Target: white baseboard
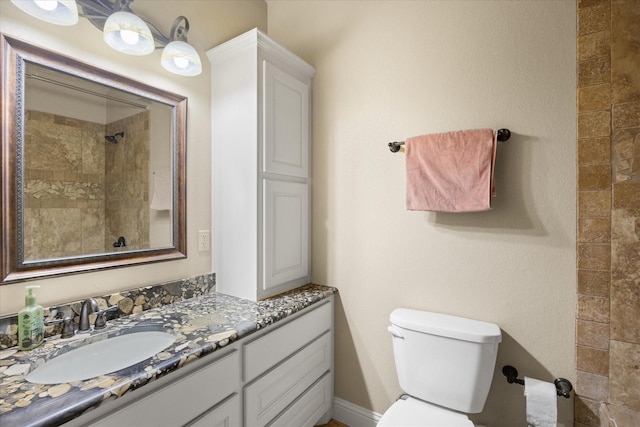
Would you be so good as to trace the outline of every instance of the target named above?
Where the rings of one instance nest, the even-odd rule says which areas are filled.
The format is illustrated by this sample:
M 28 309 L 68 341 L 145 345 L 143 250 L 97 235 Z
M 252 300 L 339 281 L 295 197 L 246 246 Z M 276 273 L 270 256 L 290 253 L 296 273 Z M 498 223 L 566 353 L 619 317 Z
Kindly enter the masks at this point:
M 339 398 L 334 398 L 333 419 L 345 424 L 350 427 L 375 427 L 380 419 L 382 415 L 361 407 Z

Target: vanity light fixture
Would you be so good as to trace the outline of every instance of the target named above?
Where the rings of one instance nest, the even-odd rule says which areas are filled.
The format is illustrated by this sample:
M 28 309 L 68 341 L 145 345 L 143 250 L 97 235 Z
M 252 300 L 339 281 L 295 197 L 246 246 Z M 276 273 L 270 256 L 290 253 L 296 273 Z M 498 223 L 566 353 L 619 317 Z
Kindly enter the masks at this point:
M 156 49 L 163 48 L 161 63 L 164 68 L 173 73 L 185 76 L 195 76 L 201 74 L 202 68 L 200 57 L 196 50 L 187 41 L 187 35 L 189 28 L 189 23 L 186 17 L 182 16 L 175 19 L 169 37 L 162 33 L 155 24 L 135 14 L 130 6 L 135 0 L 11 0 L 18 8 L 32 16 L 50 23 L 61 25 L 72 25 L 78 22 L 78 16 L 85 17 L 97 28 L 103 32 L 104 41 L 111 47 L 123 53 L 134 55 L 146 55 L 151 53 Z
M 26 13 L 34 17 L 53 24 L 69 26 L 78 23 L 78 12 L 75 0 L 11 0 L 13 4 Z
M 199 55 L 196 51 L 187 41 L 187 35 L 189 28 L 189 23 L 186 17 L 180 16 L 174 20 L 170 35 L 171 42 L 165 46 L 162 53 L 161 64 L 165 69 L 176 74 L 187 76 L 194 76 L 199 75 L 202 71 L 202 67 Z
M 135 15 L 129 6 L 132 0 L 119 0 L 119 10 L 109 16 L 104 25 L 103 33 L 104 41 L 112 48 L 126 54 L 142 56 L 152 53 L 155 49 L 154 39 L 148 26 L 141 18 Z

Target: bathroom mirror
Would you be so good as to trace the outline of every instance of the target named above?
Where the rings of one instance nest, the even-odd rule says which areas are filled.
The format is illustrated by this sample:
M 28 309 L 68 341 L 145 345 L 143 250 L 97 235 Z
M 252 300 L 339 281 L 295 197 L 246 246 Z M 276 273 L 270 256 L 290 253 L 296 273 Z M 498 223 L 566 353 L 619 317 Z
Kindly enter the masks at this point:
M 178 259 L 186 257 L 186 190 L 185 163 L 187 98 L 173 94 L 0 34 L 2 63 L 1 94 L 2 105 L 1 198 L 1 284 L 49 276 Z

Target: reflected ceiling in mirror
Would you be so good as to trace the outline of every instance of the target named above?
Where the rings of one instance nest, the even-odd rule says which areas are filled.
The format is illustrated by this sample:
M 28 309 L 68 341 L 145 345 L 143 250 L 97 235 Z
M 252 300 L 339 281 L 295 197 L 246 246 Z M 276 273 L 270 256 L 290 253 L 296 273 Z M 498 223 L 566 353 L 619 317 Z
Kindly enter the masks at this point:
M 8 114 L 2 121 L 3 206 L 2 281 L 8 282 L 46 276 L 181 258 L 186 257 L 185 218 L 185 142 L 186 98 L 104 71 L 8 37 L 3 37 L 3 77 L 2 100 Z

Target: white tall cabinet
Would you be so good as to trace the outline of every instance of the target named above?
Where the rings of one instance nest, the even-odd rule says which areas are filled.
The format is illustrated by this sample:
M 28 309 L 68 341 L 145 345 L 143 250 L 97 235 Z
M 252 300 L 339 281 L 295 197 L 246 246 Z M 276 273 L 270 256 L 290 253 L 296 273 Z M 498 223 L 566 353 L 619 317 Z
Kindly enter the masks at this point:
M 310 108 L 311 82 L 315 69 L 290 51 L 275 42 L 260 30 L 253 29 L 208 51 L 207 55 L 212 65 L 212 176 L 213 270 L 216 274 L 216 291 L 253 300 L 265 298 L 309 282 L 310 262 Z

